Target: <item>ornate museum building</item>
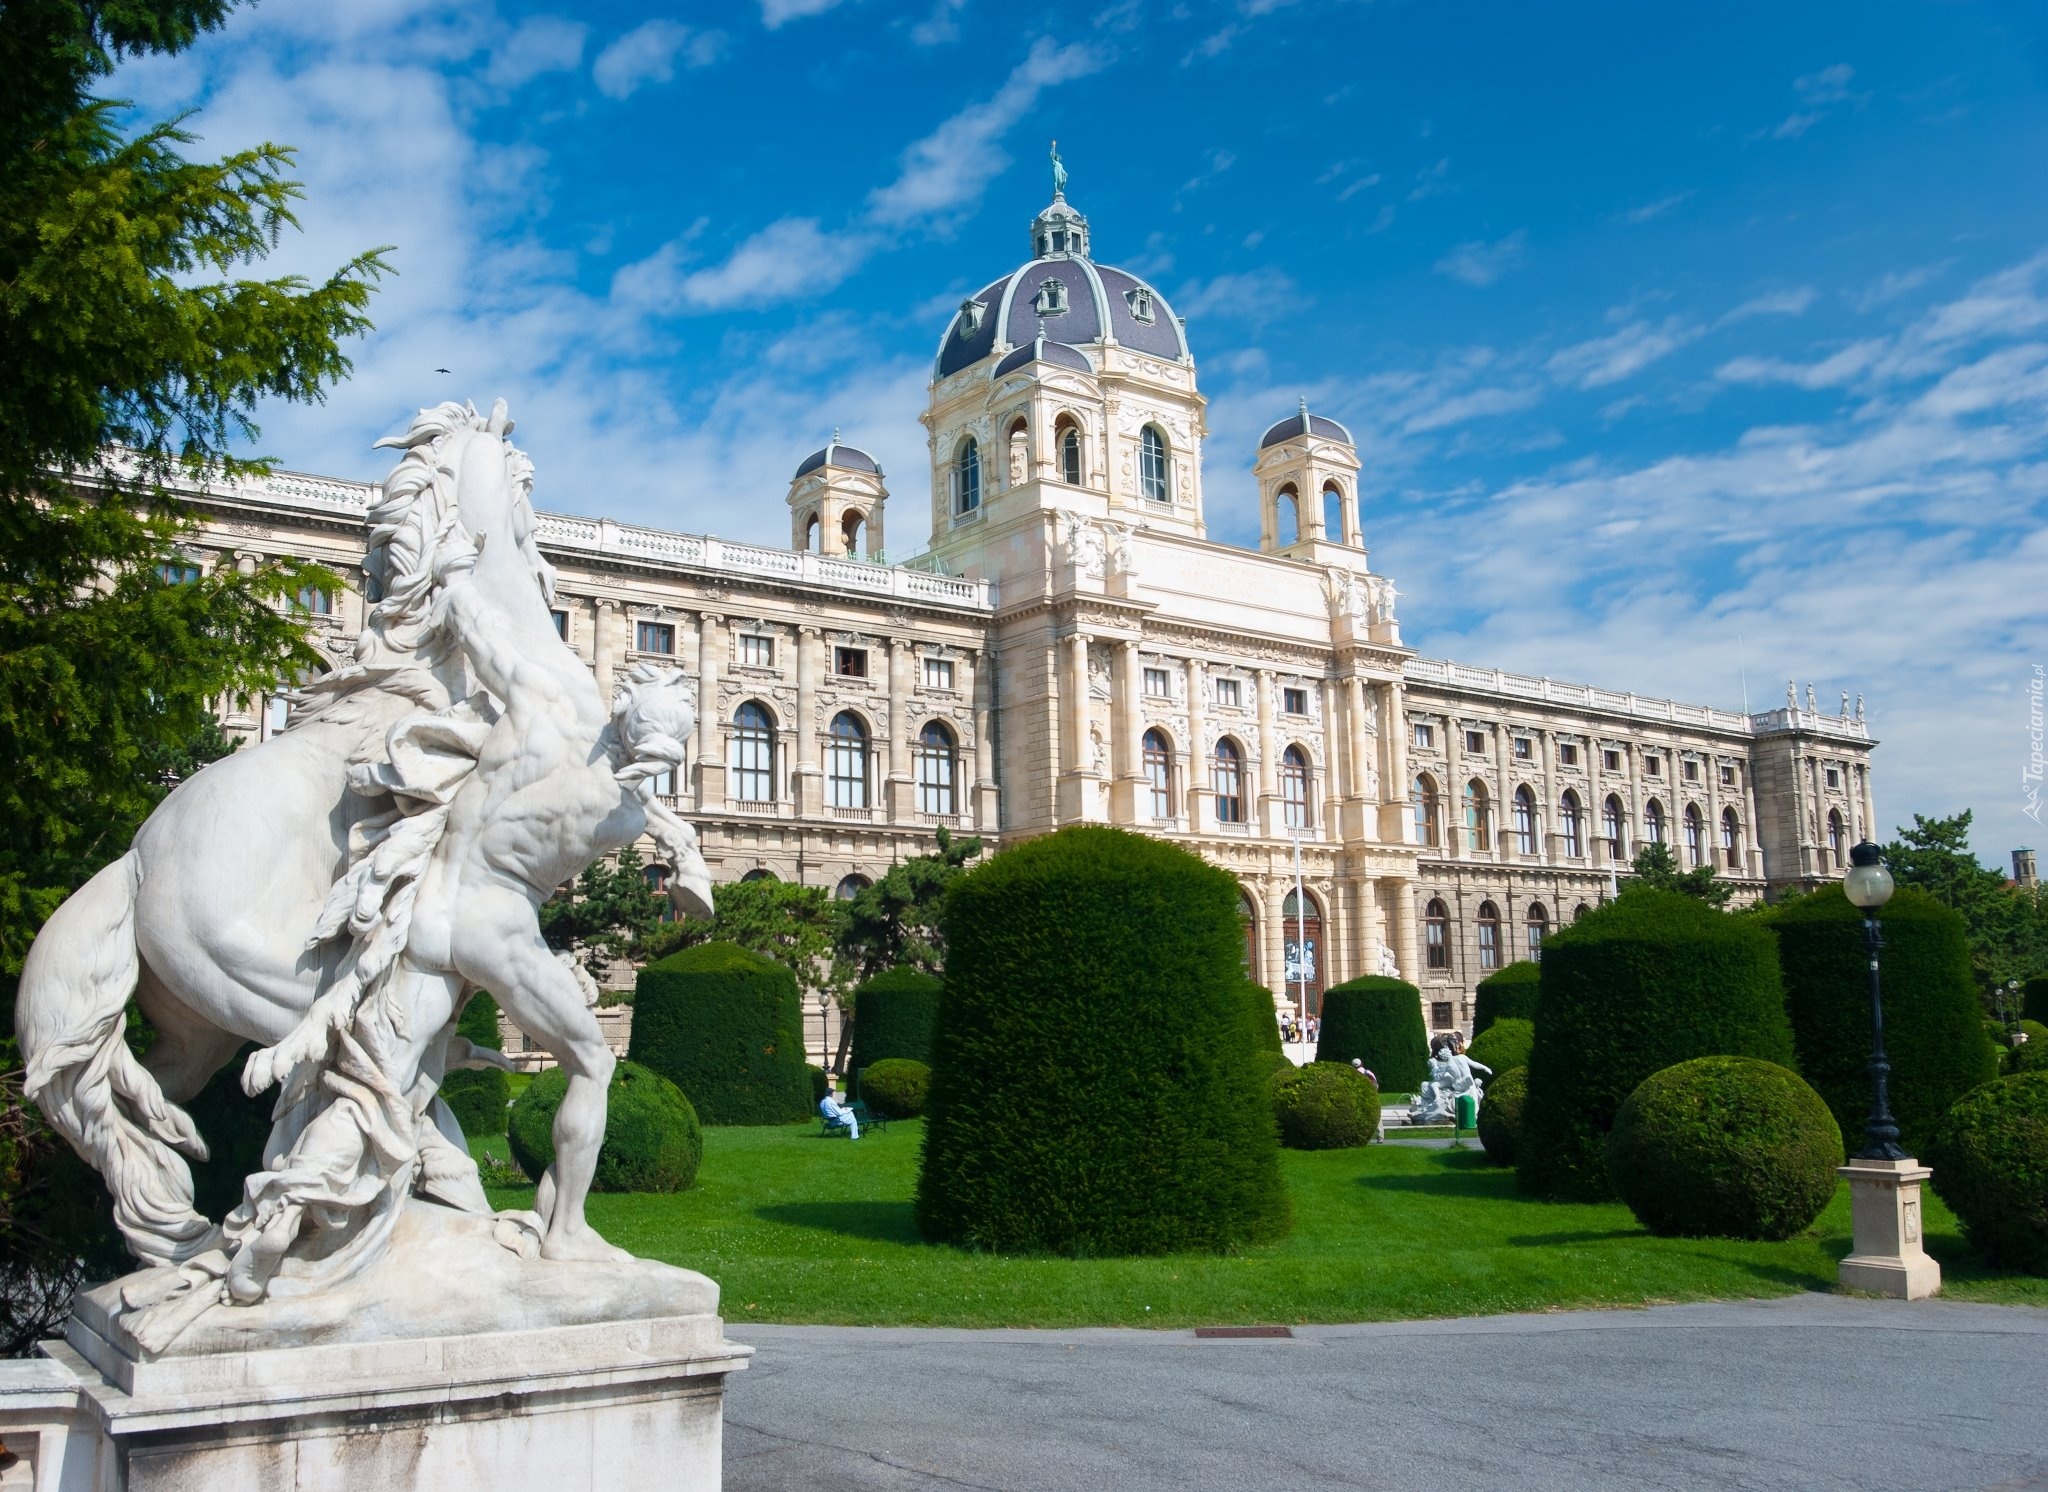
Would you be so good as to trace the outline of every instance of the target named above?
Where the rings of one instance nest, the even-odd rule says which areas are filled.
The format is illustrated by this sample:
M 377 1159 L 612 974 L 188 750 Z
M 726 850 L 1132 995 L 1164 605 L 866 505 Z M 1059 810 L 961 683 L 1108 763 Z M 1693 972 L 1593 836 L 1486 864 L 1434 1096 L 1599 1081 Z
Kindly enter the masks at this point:
M 939 824 L 1001 842 L 1082 821 L 1116 824 L 1176 839 L 1232 873 L 1242 886 L 1253 972 L 1287 1001 L 1364 972 L 1395 969 L 1419 984 L 1433 1029 L 1469 1022 L 1472 986 L 1600 899 L 1643 842 L 1666 841 L 1682 866 L 1712 864 L 1744 897 L 1839 876 L 1849 843 L 1875 832 L 1863 711 L 1822 712 L 1812 696 L 1752 715 L 1420 657 L 1403 643 L 1393 584 L 1370 569 L 1358 454 L 1345 427 L 1304 407 L 1278 414 L 1255 456 L 1261 540 L 1253 552 L 1208 539 L 1203 486 L 1204 405 L 1184 326 L 1156 287 L 1093 259 L 1088 221 L 1058 196 L 1031 224 L 1031 260 L 961 303 L 940 339 L 926 411 L 932 546 L 911 566 L 880 563 L 889 491 L 874 459 L 837 439 L 795 466 L 786 551 L 561 514 L 540 517 L 540 546 L 559 571 L 557 627 L 601 682 L 642 657 L 682 662 L 700 689 L 695 760 L 688 779 L 667 784 L 720 880 L 765 874 L 848 892 L 901 858 L 926 851 Z M 202 529 L 189 560 L 204 566 L 295 553 L 359 577 L 370 486 L 284 473 L 185 493 Z M 347 657 L 364 603 L 355 593 L 307 600 L 334 656 Z M 249 737 L 278 728 L 290 707 L 281 696 L 227 720 Z

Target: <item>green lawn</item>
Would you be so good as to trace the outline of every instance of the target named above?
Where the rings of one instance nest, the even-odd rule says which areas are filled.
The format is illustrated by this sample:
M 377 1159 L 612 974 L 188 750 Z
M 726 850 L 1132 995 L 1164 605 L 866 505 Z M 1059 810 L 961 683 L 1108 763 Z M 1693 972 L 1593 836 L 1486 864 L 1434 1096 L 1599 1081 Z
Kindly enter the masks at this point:
M 1848 1249 L 1848 1196 L 1840 1193 L 1808 1236 L 1777 1244 L 1651 1238 L 1621 1205 L 1545 1204 L 1520 1197 L 1511 1172 L 1487 1166 L 1480 1151 L 1381 1146 L 1326 1153 L 1282 1152 L 1297 1222 L 1288 1240 L 1235 1255 L 1093 1260 L 997 1257 L 920 1243 L 911 1211 L 922 1125 L 912 1122 L 852 1141 L 818 1138 L 816 1126 L 709 1129 L 699 1183 L 682 1195 L 598 1195 L 589 1214 L 606 1237 L 637 1254 L 699 1269 L 721 1282 L 727 1317 L 805 1323 L 945 1325 L 961 1327 L 1343 1322 L 1778 1295 L 1833 1288 L 1837 1261 Z M 1928 1238 L 1953 1298 L 2048 1305 L 2048 1280 L 1985 1274 L 1958 1236 L 1951 1214 L 1929 1195 Z M 532 1189 L 492 1189 L 498 1206 L 530 1206 Z M 502 1141 L 471 1146 L 506 1154 Z

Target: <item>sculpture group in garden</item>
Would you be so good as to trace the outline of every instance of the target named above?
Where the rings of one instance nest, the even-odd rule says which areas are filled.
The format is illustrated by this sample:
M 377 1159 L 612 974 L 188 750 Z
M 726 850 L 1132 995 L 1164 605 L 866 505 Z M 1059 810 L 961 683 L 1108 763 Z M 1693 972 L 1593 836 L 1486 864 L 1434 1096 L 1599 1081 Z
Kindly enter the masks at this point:
M 1475 1070 L 1492 1076 L 1492 1069 L 1471 1059 L 1465 1054 L 1463 1037 L 1455 1032 L 1434 1037 L 1430 1043 L 1429 1080 L 1420 1087 L 1413 1101 L 1410 1123 L 1427 1124 L 1455 1122 L 1457 1098 L 1469 1094 L 1477 1105 L 1483 1098 L 1483 1086 L 1475 1075 Z
M 351 663 L 302 690 L 284 732 L 209 765 L 174 790 L 143 825 L 131 849 L 62 905 L 37 937 L 22 974 L 16 1017 L 31 1097 L 105 1179 L 129 1250 L 153 1268 L 122 1282 L 121 1325 L 146 1351 L 161 1351 L 205 1311 L 319 1293 L 379 1262 L 410 1197 L 489 1217 L 491 1210 L 457 1124 L 436 1091 L 447 1070 L 496 1060 L 453 1033 L 463 1002 L 482 988 L 559 1060 L 569 1079 L 534 1212 L 498 1215 L 493 1232 L 505 1249 L 554 1260 L 624 1259 L 585 1223 L 613 1065 L 574 964 L 543 942 L 537 908 L 593 860 L 651 833 L 672 870 L 669 895 L 684 915 L 709 915 L 710 885 L 693 830 L 660 805 L 653 780 L 683 766 L 696 712 L 693 689 L 678 669 L 636 664 L 609 701 L 552 625 L 553 572 L 535 545 L 530 463 L 515 446 L 502 400 L 487 416 L 456 402 L 423 411 L 395 445 L 404 451 L 372 511 L 365 569 L 370 612 Z M 262 1170 L 247 1178 L 242 1202 L 219 1224 L 195 1212 L 187 1157 L 205 1158 L 205 1141 L 180 1107 L 250 1040 L 260 1044 L 241 1074 L 248 1093 L 279 1090 Z M 145 1059 L 137 1060 L 124 1038 L 131 996 L 158 1033 Z

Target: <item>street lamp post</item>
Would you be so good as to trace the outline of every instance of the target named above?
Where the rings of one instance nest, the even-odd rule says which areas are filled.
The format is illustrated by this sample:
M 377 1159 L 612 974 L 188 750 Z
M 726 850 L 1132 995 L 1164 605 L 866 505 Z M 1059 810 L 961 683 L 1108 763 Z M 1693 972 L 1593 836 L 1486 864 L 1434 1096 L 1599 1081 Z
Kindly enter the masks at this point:
M 1899 1131 L 1889 1103 L 1890 1065 L 1885 1046 L 1880 960 L 1883 943 L 1877 914 L 1893 894 L 1894 884 L 1877 845 L 1866 840 L 1853 846 L 1843 888 L 1848 900 L 1862 912 L 1872 1026 L 1872 1051 L 1868 1069 L 1872 1080 L 1872 1103 L 1865 1129 L 1865 1146 L 1838 1172 L 1850 1182 L 1852 1206 L 1852 1250 L 1839 1266 L 1838 1278 L 1845 1287 L 1906 1299 L 1922 1298 L 1940 1291 L 1940 1266 L 1923 1251 L 1921 1187 L 1932 1173 L 1899 1146 Z

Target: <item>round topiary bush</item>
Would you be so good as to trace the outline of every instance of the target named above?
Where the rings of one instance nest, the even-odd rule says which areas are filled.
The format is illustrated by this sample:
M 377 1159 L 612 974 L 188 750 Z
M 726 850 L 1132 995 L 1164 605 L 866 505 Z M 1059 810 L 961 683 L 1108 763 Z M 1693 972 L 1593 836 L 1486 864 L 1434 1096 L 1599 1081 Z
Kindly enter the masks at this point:
M 1985 1039 L 1963 919 L 1916 887 L 1900 887 L 1881 911 L 1881 970 L 1887 1052 L 1892 1068 L 1888 1091 L 1904 1148 L 1918 1154 L 1934 1124 L 1962 1094 L 1997 1075 L 1999 1055 Z M 1872 1096 L 1868 1068 L 1872 1038 L 1862 914 L 1835 883 L 1777 908 L 1764 920 L 1777 937 L 1787 1012 L 1792 1023 L 1800 1070 L 1833 1110 L 1850 1150 L 1861 1148 Z
M 1541 964 L 1540 1017 L 1528 1068 L 1530 1089 L 1515 1150 L 1519 1185 L 1532 1196 L 1599 1201 L 1615 1195 L 1607 1177 L 1606 1137 L 1622 1101 L 1650 1074 L 1699 1056 L 1751 1056 L 1790 1067 L 1794 1054 L 1779 981 L 1776 943 L 1758 919 L 1727 914 L 1682 894 L 1635 883 L 1617 898 L 1550 935 Z
M 982 1249 L 1106 1255 L 1226 1248 L 1283 1234 L 1289 1222 L 1270 1093 L 1247 1010 L 1238 887 L 1231 875 L 1164 841 L 1104 827 L 1083 825 L 1025 841 L 972 870 L 953 885 L 941 921 L 949 958 L 937 1028 L 915 1215 L 926 1237 Z
M 911 967 L 898 967 L 876 975 L 855 989 L 853 997 L 853 1028 L 850 1069 L 856 1075 L 875 1063 L 900 1058 L 930 1065 L 931 1039 L 942 990 L 939 978 Z
M 1647 1230 L 1663 1236 L 1718 1236 L 1777 1241 L 1806 1230 L 1835 1193 L 1844 1153 L 1839 1129 L 1823 1098 L 1795 1073 L 1777 1064 L 1746 1057 L 1704 1057 L 1679 1064 L 1647 1078 L 1621 1105 L 1608 1140 L 1607 1172 L 1622 1199 Z
M 1924 1158 L 1933 1169 L 1932 1188 L 1956 1215 L 1969 1242 L 1995 1267 L 2048 1275 L 2048 1072 L 2036 1071 L 1999 1078 L 1970 1091 L 1936 1124 Z
M 932 1070 L 924 1063 L 904 1058 L 888 1058 L 861 1071 L 859 1097 L 884 1117 L 896 1119 L 913 1118 L 923 1113 L 927 1102 Z
M 2048 1026 L 2032 1019 L 2023 1019 L 2019 1023 L 2017 1032 L 2010 1039 L 2004 1063 L 2007 1072 L 2024 1072 L 2048 1070 Z
M 1475 1037 L 1485 1033 L 1497 1021 L 1503 1019 L 1520 1019 L 1534 1024 L 1540 988 L 1540 966 L 1535 960 L 1521 960 L 1509 964 L 1484 978 L 1475 987 L 1473 1032 Z
M 439 1095 L 449 1105 L 466 1137 L 493 1138 L 505 1134 L 511 1097 L 509 1073 L 497 1068 L 456 1070 L 445 1075 Z M 457 1033 L 479 1048 L 503 1050 L 498 1007 L 492 996 L 479 990 L 470 997 L 457 1022 Z
M 1478 1136 L 1488 1158 L 1494 1165 L 1514 1165 L 1517 1139 L 1521 1131 L 1528 1086 L 1528 1068 L 1518 1065 L 1484 1085 L 1484 1097 L 1478 1113 Z
M 1352 1148 L 1368 1145 L 1375 1137 L 1381 1113 L 1380 1097 L 1373 1084 L 1348 1065 L 1318 1061 L 1274 1075 L 1274 1105 L 1282 1144 L 1290 1149 L 1313 1150 Z
M 1527 1066 L 1534 1042 L 1534 1027 L 1528 1020 L 1516 1017 L 1506 1017 L 1497 1021 L 1472 1040 L 1467 1049 L 1467 1057 L 1491 1069 L 1496 1078 L 1484 1082 L 1489 1094 L 1494 1081 L 1507 1071 Z
M 728 942 L 712 942 L 685 949 L 639 972 L 628 1058 L 661 1074 L 683 1090 L 704 1123 L 726 1125 L 780 1124 L 808 1118 L 814 1103 L 803 1042 L 800 1001 L 795 978 L 787 967 Z
M 702 1140 L 697 1114 L 680 1088 L 647 1068 L 629 1061 L 618 1063 L 607 1096 L 606 1128 L 592 1185 L 600 1192 L 675 1192 L 692 1185 L 701 1160 Z M 515 1162 L 536 1182 L 554 1158 L 553 1124 L 567 1088 L 567 1076 L 557 1067 L 538 1074 L 512 1105 L 508 1130 L 509 1145 Z
M 1405 980 L 1368 975 L 1333 987 L 1324 993 L 1316 1062 L 1349 1065 L 1355 1058 L 1375 1073 L 1384 1092 L 1413 1093 L 1427 1079 L 1428 1034 L 1423 1021 L 1419 989 Z

